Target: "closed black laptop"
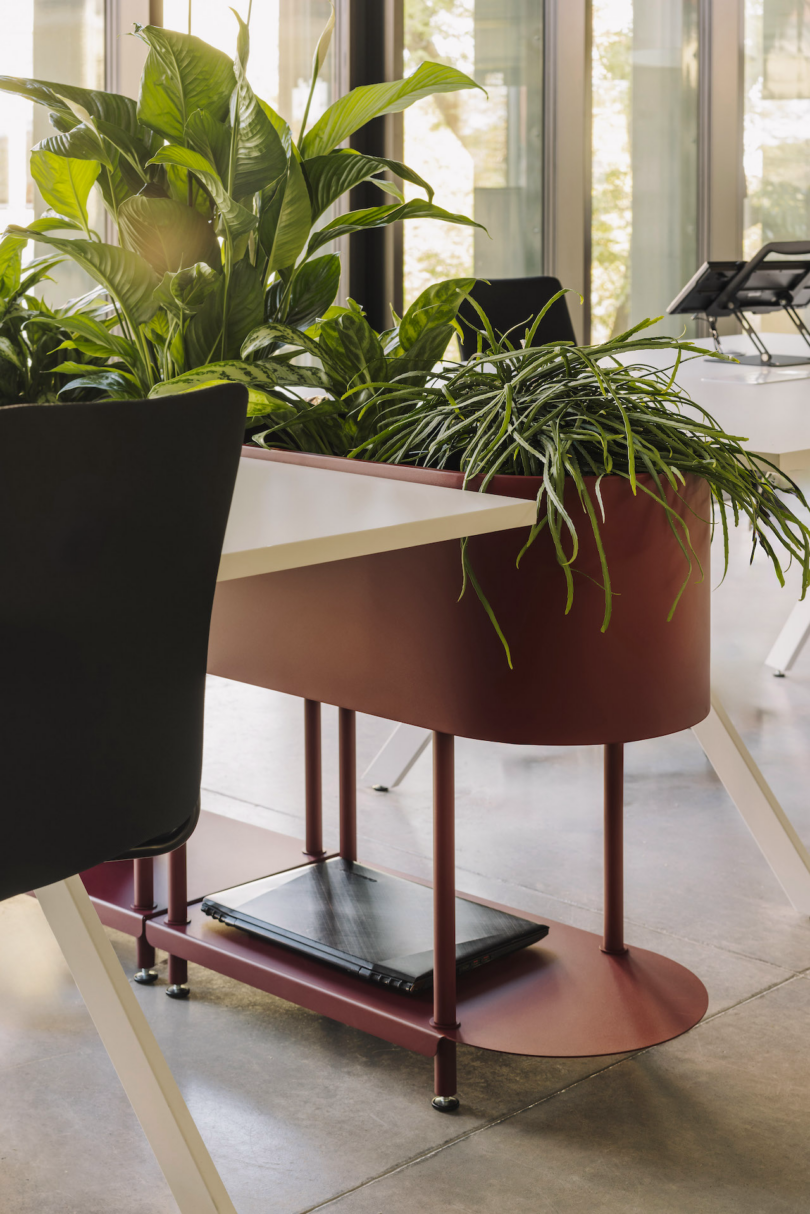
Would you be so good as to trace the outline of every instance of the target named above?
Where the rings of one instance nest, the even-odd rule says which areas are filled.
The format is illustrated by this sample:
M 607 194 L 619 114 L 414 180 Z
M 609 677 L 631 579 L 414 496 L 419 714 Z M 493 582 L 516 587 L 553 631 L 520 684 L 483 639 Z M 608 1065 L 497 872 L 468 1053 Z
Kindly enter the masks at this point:
M 338 858 L 307 865 L 210 895 L 203 900 L 202 910 L 218 920 L 362 978 L 407 993 L 430 987 L 433 976 L 433 902 L 432 889 L 368 866 Z M 549 927 L 461 898 L 456 898 L 457 969 L 461 973 L 545 938 Z

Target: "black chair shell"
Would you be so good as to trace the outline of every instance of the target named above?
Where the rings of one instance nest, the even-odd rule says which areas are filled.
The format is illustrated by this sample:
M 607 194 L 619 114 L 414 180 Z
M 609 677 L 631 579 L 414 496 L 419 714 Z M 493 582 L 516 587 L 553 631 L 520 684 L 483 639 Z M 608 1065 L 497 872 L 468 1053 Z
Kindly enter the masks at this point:
M 247 393 L 240 385 L 223 385 L 186 395 L 141 401 L 11 406 L 0 410 L 0 790 L 0 899 L 59 880 L 162 836 L 171 839 L 194 817 L 199 797 L 207 642 L 216 577 L 243 438 Z
M 498 335 L 510 332 L 509 339 L 516 346 L 522 339 L 528 323 L 562 287 L 558 278 L 548 276 L 478 280 L 470 295 L 484 309 Z M 532 342 L 533 346 L 555 342 L 577 343 L 565 297 L 553 304 L 543 319 Z M 461 345 L 463 358 L 468 359 L 476 352 L 479 332 L 483 327 L 481 319 L 468 299 L 460 307 L 458 315 L 463 334 Z

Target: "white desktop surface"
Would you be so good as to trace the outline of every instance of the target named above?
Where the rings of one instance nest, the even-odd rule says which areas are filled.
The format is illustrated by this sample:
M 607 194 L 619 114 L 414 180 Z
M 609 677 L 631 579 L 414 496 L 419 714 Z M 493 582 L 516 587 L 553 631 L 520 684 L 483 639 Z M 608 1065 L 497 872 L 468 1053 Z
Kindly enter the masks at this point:
M 810 467 L 810 365 L 784 368 L 763 368 L 694 357 L 679 368 L 677 382 L 697 403 L 707 410 L 728 433 L 746 439 L 748 448 L 771 458 L 779 467 L 788 472 Z M 810 350 L 798 334 L 764 333 L 763 338 L 771 353 L 810 354 Z M 743 336 L 722 337 L 724 352 L 755 353 L 750 340 Z M 640 352 L 637 362 L 669 367 L 675 360 L 670 352 Z M 714 346 L 709 338 L 695 343 L 711 350 Z
M 241 457 L 218 576 L 222 581 L 534 524 L 536 513 L 534 501 L 295 465 Z

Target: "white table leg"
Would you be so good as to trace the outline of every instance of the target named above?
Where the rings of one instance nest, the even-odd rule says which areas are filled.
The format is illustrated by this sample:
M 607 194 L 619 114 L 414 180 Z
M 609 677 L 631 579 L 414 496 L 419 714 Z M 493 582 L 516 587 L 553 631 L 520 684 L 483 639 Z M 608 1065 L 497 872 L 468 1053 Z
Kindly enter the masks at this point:
M 720 780 L 751 831 L 758 845 L 795 909 L 800 913 L 810 915 L 810 855 L 753 759 L 717 696 L 713 692 L 711 713 L 693 731 Z
M 781 630 L 770 652 L 765 660 L 765 664 L 781 674 L 788 673 L 810 636 L 810 596 L 804 600 L 796 603 Z
M 363 773 L 363 781 L 382 791 L 396 787 L 404 778 L 428 745 L 432 737 L 431 731 L 418 727 L 400 724 L 396 726 L 384 745 Z
M 181 1094 L 99 920 L 80 878 L 76 876 L 36 890 L 37 897 L 77 984 L 79 990 L 182 1214 L 237 1214 Z

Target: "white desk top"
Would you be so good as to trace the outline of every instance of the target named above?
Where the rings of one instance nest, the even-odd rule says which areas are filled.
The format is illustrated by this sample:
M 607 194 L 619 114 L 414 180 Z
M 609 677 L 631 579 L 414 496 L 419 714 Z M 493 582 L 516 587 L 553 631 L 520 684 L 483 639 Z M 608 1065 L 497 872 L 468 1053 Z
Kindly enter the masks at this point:
M 810 365 L 784 368 L 763 368 L 694 358 L 681 366 L 677 382 L 699 404 L 709 411 L 728 433 L 745 438 L 750 449 L 766 455 L 787 472 L 810 468 Z M 810 353 L 799 334 L 765 333 L 763 337 L 768 349 L 775 353 Z M 722 338 L 723 349 L 727 352 L 754 353 L 750 340 L 742 336 Z M 652 353 L 642 352 L 637 361 L 655 365 L 672 365 L 673 359 L 669 352 Z M 713 349 L 712 340 L 701 340 L 697 344 Z
M 217 578 L 227 580 L 534 524 L 536 512 L 534 501 L 504 497 L 242 457 Z

